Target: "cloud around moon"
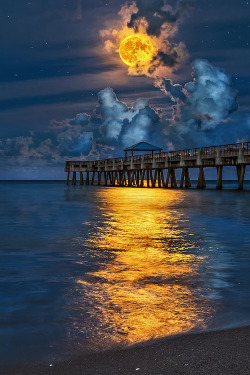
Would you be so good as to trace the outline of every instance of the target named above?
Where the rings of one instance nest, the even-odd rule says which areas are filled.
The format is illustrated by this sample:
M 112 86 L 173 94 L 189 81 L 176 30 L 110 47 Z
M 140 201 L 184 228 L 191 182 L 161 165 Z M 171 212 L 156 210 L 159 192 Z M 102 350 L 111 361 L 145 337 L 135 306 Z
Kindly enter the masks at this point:
M 193 3 L 187 0 L 178 2 L 175 9 L 165 4 L 164 0 L 157 0 L 153 2 L 149 1 L 139 1 L 129 2 L 122 6 L 117 16 L 117 20 L 110 22 L 105 29 L 100 31 L 104 44 L 104 50 L 109 54 L 118 55 L 120 45 L 124 39 L 132 35 L 140 34 L 150 39 L 154 47 L 154 53 L 150 61 L 143 61 L 128 67 L 128 75 L 144 75 L 153 79 L 156 86 L 160 86 L 162 79 L 171 78 L 176 71 L 187 61 L 188 55 L 187 49 L 184 42 L 174 43 L 172 39 L 178 31 L 178 24 L 186 12 L 191 8 Z

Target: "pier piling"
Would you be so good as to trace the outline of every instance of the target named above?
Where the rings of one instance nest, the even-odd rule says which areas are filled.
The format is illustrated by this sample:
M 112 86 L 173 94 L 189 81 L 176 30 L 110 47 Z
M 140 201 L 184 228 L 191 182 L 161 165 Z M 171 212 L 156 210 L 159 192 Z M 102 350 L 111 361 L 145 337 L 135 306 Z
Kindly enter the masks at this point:
M 223 185 L 222 187 L 222 180 L 223 166 L 218 166 L 217 169 L 217 184 L 216 189 L 222 189 Z

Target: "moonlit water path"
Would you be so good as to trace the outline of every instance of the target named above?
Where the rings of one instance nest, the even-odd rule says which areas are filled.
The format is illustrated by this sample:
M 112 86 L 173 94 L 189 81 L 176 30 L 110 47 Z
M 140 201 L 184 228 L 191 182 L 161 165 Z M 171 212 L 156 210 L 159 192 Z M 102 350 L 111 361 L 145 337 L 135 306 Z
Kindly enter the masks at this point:
M 1 295 L 0 314 L 1 318 L 0 333 L 1 360 L 4 364 L 33 360 L 52 359 L 74 350 L 99 350 L 141 342 L 149 339 L 196 330 L 234 326 L 250 323 L 249 273 L 250 263 L 250 223 L 249 192 L 225 191 L 194 191 L 100 187 L 66 187 L 64 183 L 6 182 L 0 184 Z

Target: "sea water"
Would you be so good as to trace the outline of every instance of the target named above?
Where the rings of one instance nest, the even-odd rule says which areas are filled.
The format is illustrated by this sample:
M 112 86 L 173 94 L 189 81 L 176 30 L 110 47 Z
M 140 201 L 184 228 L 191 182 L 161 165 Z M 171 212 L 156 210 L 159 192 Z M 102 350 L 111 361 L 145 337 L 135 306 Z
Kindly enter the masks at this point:
M 81 186 L 72 187 L 60 182 L 0 182 L 0 269 L 0 348 L 1 364 L 5 366 L 15 363 L 49 360 L 53 360 L 77 351 L 97 351 L 139 343 L 147 340 L 177 334 L 250 324 L 250 190 L 238 192 L 236 182 L 225 182 L 226 189 L 221 191 L 210 189 L 200 191 L 194 190 Z M 214 188 L 214 183 L 210 182 L 207 187 Z

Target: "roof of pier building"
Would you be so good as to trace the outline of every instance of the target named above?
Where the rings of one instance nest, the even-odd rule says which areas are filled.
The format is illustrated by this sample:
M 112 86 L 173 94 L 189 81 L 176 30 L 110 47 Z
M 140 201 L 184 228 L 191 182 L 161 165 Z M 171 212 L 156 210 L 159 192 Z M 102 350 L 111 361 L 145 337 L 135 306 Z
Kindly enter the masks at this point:
M 140 142 L 124 149 L 124 151 L 161 151 L 162 149 L 162 148 L 155 146 L 146 142 Z

